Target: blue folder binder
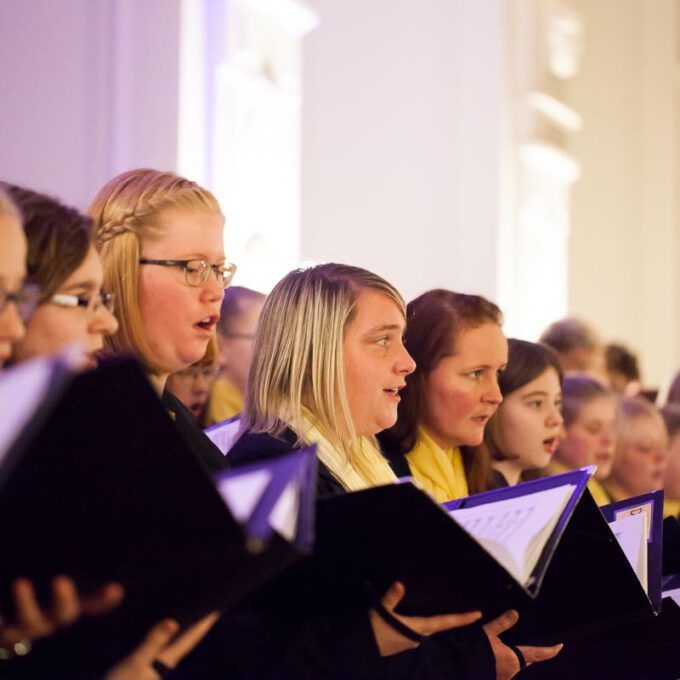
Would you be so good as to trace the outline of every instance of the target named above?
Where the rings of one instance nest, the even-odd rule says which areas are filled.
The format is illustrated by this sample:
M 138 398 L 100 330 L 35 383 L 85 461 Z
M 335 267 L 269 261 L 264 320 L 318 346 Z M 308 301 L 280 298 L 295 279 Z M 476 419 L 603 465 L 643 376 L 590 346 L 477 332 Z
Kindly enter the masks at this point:
M 649 520 L 649 531 L 647 539 L 647 594 L 653 609 L 657 613 L 661 611 L 662 601 L 662 574 L 663 532 L 663 514 L 664 494 L 663 489 L 651 492 L 608 504 L 599 508 L 607 520 L 611 522 L 629 513 L 647 512 Z
M 300 513 L 299 533 L 289 542 L 273 531 L 262 532 L 263 519 L 255 512 L 254 523 L 236 522 L 212 480 L 183 440 L 138 365 L 126 359 L 105 364 L 97 370 L 75 375 L 56 359 L 45 380 L 39 383 L 44 392 L 26 412 L 19 430 L 6 436 L 0 459 L 0 525 L 2 529 L 2 558 L 0 562 L 0 612 L 11 619 L 10 583 L 18 576 L 26 576 L 36 584 L 39 594 L 46 602 L 51 578 L 60 573 L 71 575 L 84 593 L 112 580 L 123 584 L 127 593 L 122 605 L 109 615 L 111 622 L 106 639 L 124 634 L 136 643 L 151 625 L 168 615 L 186 624 L 209 612 L 232 607 L 278 573 L 303 557 L 309 549 L 315 457 L 312 452 L 303 452 L 274 468 L 263 500 L 272 505 L 278 489 L 284 489 L 286 480 L 297 479 L 301 494 L 296 506 Z M 257 551 L 248 532 L 255 531 Z M 5 377 L 0 375 L 0 397 Z M 238 474 L 249 474 L 245 467 Z
M 522 585 L 438 504 L 411 483 L 383 486 L 320 500 L 317 509 L 317 532 L 314 559 L 316 578 L 301 578 L 296 597 L 287 600 L 288 607 L 301 607 L 307 601 L 326 608 L 336 603 L 358 602 L 367 607 L 396 579 L 405 583 L 406 595 L 398 610 L 403 613 L 428 615 L 480 609 L 488 620 L 510 607 L 520 610 L 520 621 L 506 637 L 524 643 L 546 644 L 572 639 L 624 617 L 652 616 L 650 602 L 586 486 L 592 470 L 583 469 L 473 496 L 449 504 L 458 507 L 468 507 L 568 484 L 576 486 L 541 555 L 529 586 Z

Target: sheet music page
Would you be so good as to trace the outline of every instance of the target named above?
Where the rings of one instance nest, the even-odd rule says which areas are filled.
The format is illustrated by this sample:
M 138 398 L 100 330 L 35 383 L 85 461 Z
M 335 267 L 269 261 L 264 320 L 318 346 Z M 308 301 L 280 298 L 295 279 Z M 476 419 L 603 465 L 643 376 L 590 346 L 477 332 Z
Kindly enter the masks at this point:
M 520 584 L 526 585 L 548 539 L 576 486 L 569 484 L 517 497 L 489 503 L 474 507 L 452 510 L 449 514 L 513 575 Z
M 244 523 L 248 521 L 271 481 L 273 475 L 267 468 L 222 478 L 217 480 L 217 488 L 232 514 L 237 521 Z
M 609 523 L 610 527 L 645 591 L 648 592 L 648 578 L 647 574 L 648 562 L 647 543 L 648 525 L 648 516 L 644 512 L 636 515 L 630 515 Z
M 0 464 L 21 431 L 26 427 L 34 413 L 50 388 L 50 381 L 54 368 L 54 359 L 46 357 L 40 357 L 7 370 L 0 374 L 0 429 Z
M 288 541 L 293 541 L 296 535 L 299 512 L 300 486 L 300 480 L 296 478 L 287 485 L 274 506 L 269 518 L 270 526 Z
M 217 425 L 211 427 L 204 430 L 204 434 L 217 446 L 225 456 L 231 448 L 235 441 L 240 425 L 240 418 L 236 417 Z

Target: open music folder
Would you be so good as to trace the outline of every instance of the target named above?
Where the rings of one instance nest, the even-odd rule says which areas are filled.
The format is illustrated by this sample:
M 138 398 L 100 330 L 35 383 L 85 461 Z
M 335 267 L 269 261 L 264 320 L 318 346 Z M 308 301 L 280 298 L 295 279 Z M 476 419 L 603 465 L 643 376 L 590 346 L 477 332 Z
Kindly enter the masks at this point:
M 551 643 L 585 634 L 588 630 L 628 616 L 652 616 L 652 608 L 643 587 L 586 486 L 592 467 L 468 497 L 440 506 L 410 482 L 388 485 L 323 499 L 318 503 L 314 567 L 298 583 L 297 597 L 286 600 L 286 606 L 304 606 L 311 601 L 319 607 L 362 599 L 363 606 L 369 606 L 396 579 L 405 583 L 406 596 L 398 608 L 399 613 L 425 615 L 481 609 L 486 620 L 511 607 L 520 610 L 520 622 L 506 637 L 529 643 Z
M 84 593 L 112 580 L 122 583 L 126 590 L 125 601 L 114 616 L 124 615 L 141 631 L 168 615 L 186 624 L 211 611 L 230 607 L 311 550 L 316 458 L 312 448 L 270 464 L 225 473 L 213 481 L 180 435 L 139 367 L 130 360 L 107 363 L 94 371 L 77 374 L 59 357 L 22 364 L 0 375 L 0 403 L 4 413 L 0 430 L 0 524 L 3 538 L 0 565 L 0 606 L 3 614 L 11 615 L 10 583 L 19 575 L 33 580 L 41 596 L 47 597 L 49 580 L 56 574 L 70 575 Z M 242 502 L 246 487 L 250 489 L 247 503 Z
M 654 611 L 660 611 L 662 596 L 662 555 L 664 548 L 664 531 L 663 516 L 664 494 L 662 488 L 658 490 L 601 506 L 600 509 L 620 544 L 622 549 L 638 578 L 649 599 Z

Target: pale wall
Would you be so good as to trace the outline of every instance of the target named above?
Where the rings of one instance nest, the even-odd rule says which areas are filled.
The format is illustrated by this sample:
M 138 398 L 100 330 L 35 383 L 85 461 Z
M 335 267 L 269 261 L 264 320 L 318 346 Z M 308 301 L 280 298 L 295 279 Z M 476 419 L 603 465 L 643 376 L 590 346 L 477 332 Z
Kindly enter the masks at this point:
M 302 253 L 308 258 L 349 262 L 377 271 L 398 286 L 408 299 L 429 288 L 441 286 L 496 296 L 502 108 L 504 81 L 504 13 L 502 0 L 469 1 L 411 0 L 316 0 L 321 26 L 306 38 L 304 60 L 302 211 Z
M 583 176 L 574 186 L 570 251 L 570 309 L 596 324 L 607 338 L 625 341 L 641 353 L 646 380 L 653 385 L 663 382 L 670 371 L 680 367 L 680 294 L 678 275 L 680 226 L 677 209 L 677 102 L 674 94 L 678 68 L 675 56 L 673 3 L 669 0 L 582 0 L 579 4 L 586 25 L 586 45 L 581 69 L 568 88 L 569 103 L 584 116 L 584 129 L 574 137 L 573 152 L 583 167 Z
M 172 169 L 176 168 L 179 40 L 179 0 L 1 0 L 0 13 L 0 178 L 54 194 L 80 207 L 85 207 L 98 188 L 117 172 L 142 165 Z

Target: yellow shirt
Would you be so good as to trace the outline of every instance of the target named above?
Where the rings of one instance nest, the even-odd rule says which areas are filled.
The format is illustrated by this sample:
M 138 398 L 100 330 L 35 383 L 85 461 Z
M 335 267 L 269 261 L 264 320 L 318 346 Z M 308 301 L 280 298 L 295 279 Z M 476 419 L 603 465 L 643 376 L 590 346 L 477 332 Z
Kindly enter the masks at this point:
M 672 516 L 678 518 L 680 515 L 680 500 L 665 497 L 664 502 L 664 517 Z
M 236 415 L 242 411 L 243 407 L 243 398 L 240 392 L 225 378 L 217 378 L 213 384 L 207 408 L 206 421 L 207 426 L 222 422 Z
M 414 478 L 426 492 L 432 496 L 437 502 L 441 503 L 469 495 L 468 487 L 461 452 L 457 447 L 451 447 L 445 450 L 440 447 L 424 430 L 419 428 L 417 441 L 413 449 L 406 454 L 410 469 Z
M 610 503 L 614 500 L 600 481 L 591 476 L 587 484 L 588 489 L 592 496 L 598 506 L 602 506 Z M 572 469 L 559 462 L 552 460 L 542 471 L 541 476 L 550 476 L 570 471 Z

